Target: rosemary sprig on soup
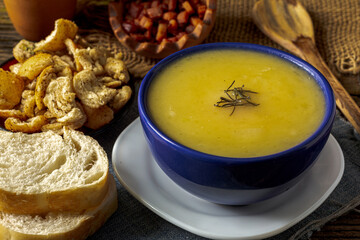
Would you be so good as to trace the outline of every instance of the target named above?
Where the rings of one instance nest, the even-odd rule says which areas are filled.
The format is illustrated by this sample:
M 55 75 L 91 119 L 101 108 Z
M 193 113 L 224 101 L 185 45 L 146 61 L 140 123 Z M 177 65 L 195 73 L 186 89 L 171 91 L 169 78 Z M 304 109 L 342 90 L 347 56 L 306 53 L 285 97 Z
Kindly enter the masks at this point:
M 232 115 L 235 110 L 236 107 L 239 106 L 249 105 L 252 106 L 258 106 L 259 104 L 251 101 L 251 96 L 247 94 L 252 93 L 256 94 L 258 93 L 250 90 L 244 89 L 244 85 L 241 87 L 235 87 L 232 89 L 230 88 L 234 85 L 235 81 L 235 79 L 231 84 L 224 92 L 228 97 L 228 98 L 224 97 L 220 97 L 220 101 L 219 101 L 213 106 L 219 107 L 223 107 L 227 108 L 228 107 L 232 107 L 233 109 L 230 115 Z
M 181 144 L 193 149 L 210 154 L 229 157 L 252 157 L 268 155 L 282 151 L 298 144 L 310 136 L 319 126 L 324 116 L 325 110 L 325 100 L 321 90 L 309 74 L 290 63 L 286 62 L 279 58 L 254 51 L 238 50 L 211 50 L 181 58 L 155 75 L 148 92 L 148 108 L 152 119 L 162 132 Z M 249 106 L 239 106 L 229 117 L 229 109 L 225 107 L 214 107 L 214 101 L 224 94 L 224 86 L 230 86 L 223 102 L 218 105 L 227 104 L 226 101 L 237 98 L 232 91 L 236 91 L 251 97 L 251 102 L 257 107 Z M 245 87 L 233 87 L 233 80 Z

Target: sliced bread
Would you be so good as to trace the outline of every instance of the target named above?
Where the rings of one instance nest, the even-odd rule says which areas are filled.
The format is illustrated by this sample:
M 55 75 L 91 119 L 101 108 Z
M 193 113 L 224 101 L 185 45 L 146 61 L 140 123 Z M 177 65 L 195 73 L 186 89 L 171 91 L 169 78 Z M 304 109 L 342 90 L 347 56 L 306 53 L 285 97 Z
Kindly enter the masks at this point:
M 110 174 L 107 193 L 100 205 L 81 214 L 63 213 L 49 213 L 43 216 L 19 215 L 0 212 L 0 233 L 1 239 L 6 240 L 54 240 L 73 239 L 80 240 L 85 239 L 92 234 L 114 213 L 117 208 L 117 193 L 115 181 Z
M 51 131 L 32 134 L 14 133 L 0 130 L 0 211 L 4 212 L 20 214 L 41 214 L 49 212 L 57 212 L 68 211 L 80 213 L 87 209 L 98 205 L 102 200 L 107 192 L 108 184 L 108 159 L 106 153 L 96 140 L 78 131 L 65 128 L 63 137 L 56 134 Z

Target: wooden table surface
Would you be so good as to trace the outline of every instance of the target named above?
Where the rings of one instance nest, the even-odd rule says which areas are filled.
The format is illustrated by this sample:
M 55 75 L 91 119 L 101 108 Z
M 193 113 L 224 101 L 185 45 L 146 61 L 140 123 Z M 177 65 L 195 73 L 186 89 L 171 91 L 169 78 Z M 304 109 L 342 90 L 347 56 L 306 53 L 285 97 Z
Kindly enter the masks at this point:
M 310 240 L 331 239 L 360 239 L 360 211 L 354 210 L 340 217 L 336 220 L 328 223 L 318 232 L 314 233 Z M 22 39 L 22 38 L 15 30 L 7 14 L 6 10 L 4 6 L 3 0 L 0 0 L 0 63 L 1 63 L 12 57 L 12 49 L 18 41 Z

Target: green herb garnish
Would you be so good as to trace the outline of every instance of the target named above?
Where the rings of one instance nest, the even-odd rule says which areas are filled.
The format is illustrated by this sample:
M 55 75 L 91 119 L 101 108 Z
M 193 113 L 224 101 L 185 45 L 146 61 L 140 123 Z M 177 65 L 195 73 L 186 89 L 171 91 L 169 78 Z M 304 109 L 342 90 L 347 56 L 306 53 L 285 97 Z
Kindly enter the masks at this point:
M 241 87 L 235 87 L 232 89 L 230 88 L 234 85 L 235 81 L 235 79 L 230 86 L 225 90 L 224 91 L 228 98 L 224 97 L 220 97 L 220 101 L 219 101 L 213 106 L 220 107 L 233 107 L 233 109 L 230 115 L 231 116 L 235 110 L 236 107 L 239 106 L 249 105 L 254 106 L 260 105 L 251 101 L 251 97 L 247 94 L 251 93 L 256 94 L 258 93 L 250 90 L 248 90 L 244 89 L 244 85 Z

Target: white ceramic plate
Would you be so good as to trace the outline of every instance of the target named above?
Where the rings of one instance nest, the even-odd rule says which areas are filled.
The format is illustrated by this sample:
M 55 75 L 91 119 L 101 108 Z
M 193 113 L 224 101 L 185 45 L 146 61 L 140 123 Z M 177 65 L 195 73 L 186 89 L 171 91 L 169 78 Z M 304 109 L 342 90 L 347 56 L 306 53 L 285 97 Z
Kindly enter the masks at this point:
M 178 186 L 162 171 L 153 158 L 145 140 L 139 117 L 121 133 L 114 145 L 112 156 L 112 160 L 115 172 L 121 183 L 132 195 L 151 210 L 168 221 L 188 231 L 201 236 L 214 239 L 260 239 L 275 235 L 289 228 L 307 216 L 322 204 L 338 184 L 343 174 L 344 168 L 344 159 L 341 149 L 333 136 L 330 137 L 318 159 L 312 168 L 298 184 L 284 193 L 273 198 L 253 205 L 243 206 L 225 206 L 211 203 L 195 197 Z

